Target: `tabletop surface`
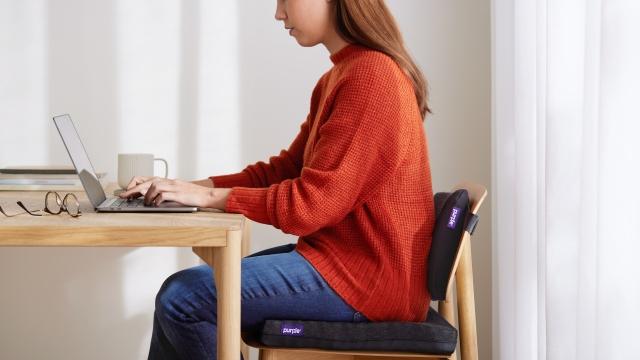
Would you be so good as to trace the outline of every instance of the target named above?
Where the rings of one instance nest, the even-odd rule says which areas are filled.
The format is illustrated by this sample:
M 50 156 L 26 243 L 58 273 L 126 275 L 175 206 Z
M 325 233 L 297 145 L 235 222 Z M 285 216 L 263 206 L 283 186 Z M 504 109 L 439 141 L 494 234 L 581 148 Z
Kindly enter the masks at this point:
M 244 216 L 239 214 L 230 214 L 214 210 L 189 213 L 95 213 L 84 192 L 75 192 L 80 202 L 82 214 L 79 218 L 72 218 L 67 214 L 35 216 L 24 214 L 8 218 L 0 213 L 0 246 L 192 246 L 226 246 L 226 232 L 230 230 L 241 230 L 244 223 Z M 19 199 L 31 210 L 43 209 L 46 192 L 36 191 L 17 192 L 13 191 L 0 191 L 0 206 L 9 214 L 24 212 L 16 203 Z M 107 194 L 112 194 L 115 187 L 112 183 L 107 189 Z M 58 192 L 63 197 L 65 192 Z

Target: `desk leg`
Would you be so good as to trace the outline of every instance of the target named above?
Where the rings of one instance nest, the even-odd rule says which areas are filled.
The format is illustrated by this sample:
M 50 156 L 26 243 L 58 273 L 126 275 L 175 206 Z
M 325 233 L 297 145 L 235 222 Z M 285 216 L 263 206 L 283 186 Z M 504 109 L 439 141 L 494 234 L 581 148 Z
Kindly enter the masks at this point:
M 251 226 L 251 222 L 249 219 L 245 219 L 242 234 L 242 257 L 244 258 L 250 254 L 250 248 Z M 241 340 L 241 351 L 245 360 L 250 360 L 250 355 L 249 346 Z
M 227 231 L 227 247 L 194 247 L 193 251 L 214 269 L 215 282 L 217 293 L 217 355 L 219 360 L 238 360 L 241 347 L 241 273 L 242 231 L 238 230 Z
M 241 346 L 241 265 L 242 230 L 227 231 L 227 247 L 218 247 L 213 249 L 214 261 L 216 265 L 215 274 L 215 279 L 217 291 L 217 337 L 218 341 L 217 352 L 219 360 L 237 360 L 239 356 L 239 350 Z

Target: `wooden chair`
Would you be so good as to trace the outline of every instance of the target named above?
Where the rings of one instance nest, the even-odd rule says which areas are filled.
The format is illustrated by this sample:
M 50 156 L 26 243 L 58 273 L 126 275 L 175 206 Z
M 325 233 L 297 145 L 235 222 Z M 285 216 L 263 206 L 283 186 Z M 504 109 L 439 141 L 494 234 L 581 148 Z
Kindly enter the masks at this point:
M 447 283 L 445 301 L 438 301 L 438 313 L 455 327 L 454 306 L 452 299 L 451 287 L 455 280 L 457 292 L 457 307 L 459 323 L 458 329 L 461 355 L 462 360 L 478 360 L 476 321 L 473 282 L 472 260 L 470 244 L 471 235 L 470 231 L 464 231 L 455 257 L 454 264 Z M 437 359 L 456 359 L 455 350 L 450 356 L 424 354 L 420 353 L 373 351 L 343 351 L 309 348 L 279 348 L 269 347 L 262 344 L 249 334 L 242 334 L 246 344 L 259 349 L 259 360 L 296 360 L 300 359 L 317 360 L 361 360 L 422 358 Z M 486 188 L 478 184 L 467 182 L 461 182 L 454 187 L 452 192 L 459 189 L 466 189 L 469 195 L 470 213 L 476 215 L 487 194 Z

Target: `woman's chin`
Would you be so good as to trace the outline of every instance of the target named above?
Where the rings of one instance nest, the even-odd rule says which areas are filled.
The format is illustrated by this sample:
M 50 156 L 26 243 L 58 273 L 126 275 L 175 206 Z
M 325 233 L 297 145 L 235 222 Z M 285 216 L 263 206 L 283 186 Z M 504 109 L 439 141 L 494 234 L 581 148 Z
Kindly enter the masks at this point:
M 296 37 L 296 40 L 299 45 L 303 47 L 313 47 L 319 44 L 319 42 L 317 41 L 310 41 L 307 39 Z

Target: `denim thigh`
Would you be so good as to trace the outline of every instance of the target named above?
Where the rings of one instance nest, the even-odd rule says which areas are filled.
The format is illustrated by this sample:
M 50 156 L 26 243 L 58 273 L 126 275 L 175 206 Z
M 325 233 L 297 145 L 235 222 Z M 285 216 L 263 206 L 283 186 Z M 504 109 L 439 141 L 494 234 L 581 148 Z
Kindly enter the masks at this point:
M 241 291 L 242 327 L 243 331 L 255 330 L 263 324 L 264 320 L 271 319 L 320 320 L 329 321 L 368 321 L 365 317 L 349 305 L 337 294 L 333 291 L 313 266 L 295 250 L 295 244 L 268 249 L 244 258 L 241 263 Z M 212 269 L 207 265 L 200 265 L 175 273 L 166 280 L 156 298 L 156 310 L 175 320 L 181 319 L 190 322 L 206 321 L 216 324 L 216 291 Z

